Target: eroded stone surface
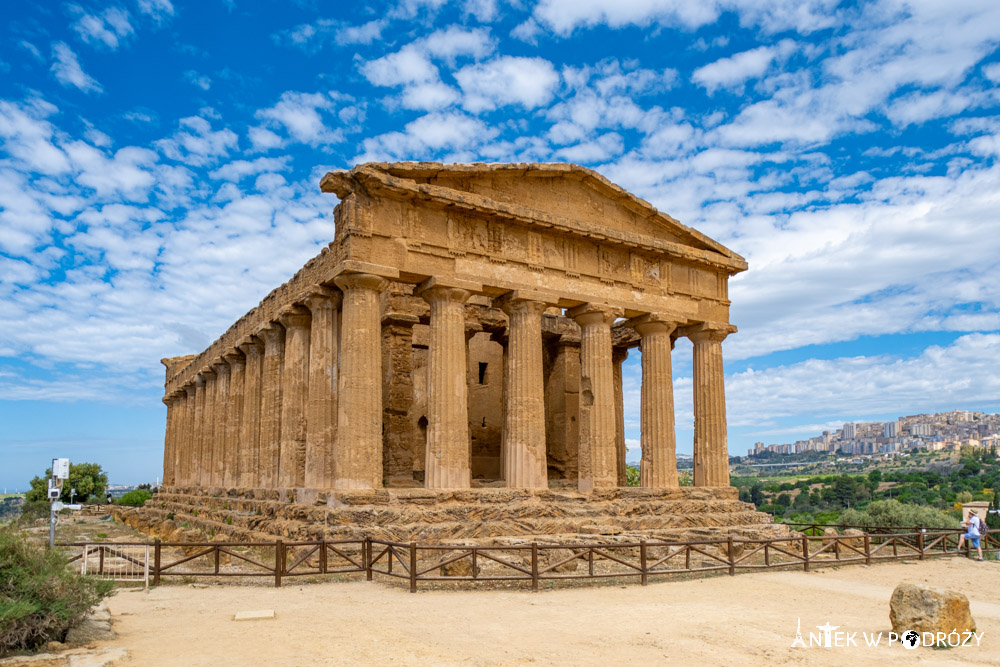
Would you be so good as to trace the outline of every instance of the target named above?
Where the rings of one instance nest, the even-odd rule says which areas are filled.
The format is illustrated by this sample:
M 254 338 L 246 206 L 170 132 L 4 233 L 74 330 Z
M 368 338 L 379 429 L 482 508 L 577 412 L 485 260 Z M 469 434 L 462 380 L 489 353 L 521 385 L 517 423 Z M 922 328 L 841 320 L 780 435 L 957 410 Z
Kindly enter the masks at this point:
M 897 586 L 890 599 L 890 620 L 894 632 L 900 635 L 909 630 L 933 633 L 942 632 L 946 634 L 954 632 L 962 633 L 975 630 L 975 622 L 971 615 L 968 598 L 963 594 L 957 591 L 937 589 L 910 583 L 904 583 Z

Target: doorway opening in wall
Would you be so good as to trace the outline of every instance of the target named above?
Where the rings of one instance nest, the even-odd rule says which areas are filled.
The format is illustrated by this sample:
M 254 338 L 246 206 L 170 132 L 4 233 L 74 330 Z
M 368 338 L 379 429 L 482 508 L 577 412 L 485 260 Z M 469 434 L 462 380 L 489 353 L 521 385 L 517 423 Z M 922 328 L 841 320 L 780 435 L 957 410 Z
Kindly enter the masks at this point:
M 488 363 L 484 362 L 479 362 L 478 366 L 479 368 L 479 384 L 481 385 L 485 384 L 485 380 Z

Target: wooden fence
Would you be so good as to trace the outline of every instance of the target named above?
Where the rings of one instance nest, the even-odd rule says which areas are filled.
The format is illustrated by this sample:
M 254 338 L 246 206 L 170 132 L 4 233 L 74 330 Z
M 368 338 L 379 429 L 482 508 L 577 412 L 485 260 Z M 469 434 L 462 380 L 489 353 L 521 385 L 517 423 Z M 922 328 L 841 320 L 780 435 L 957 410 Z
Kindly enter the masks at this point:
M 421 582 L 523 582 L 537 592 L 541 582 L 611 578 L 636 578 L 644 586 L 651 577 L 717 572 L 734 575 L 738 572 L 800 567 L 804 570 L 826 566 L 972 554 L 968 541 L 960 552 L 957 546 L 961 530 L 918 530 L 905 532 L 887 528 L 851 535 L 814 535 L 760 539 L 729 537 L 724 539 L 674 542 L 657 540 L 617 543 L 552 544 L 536 542 L 485 546 L 406 543 L 374 539 L 254 542 L 196 542 L 70 543 L 59 546 L 80 550 L 69 562 L 90 558 L 89 574 L 105 575 L 105 553 L 128 546 L 149 546 L 148 572 L 154 586 L 165 577 L 272 577 L 276 587 L 289 577 L 363 573 L 370 582 L 375 575 L 403 580 L 414 593 Z M 1000 554 L 1000 539 L 992 534 L 983 537 L 983 553 Z M 809 528 L 830 528 L 809 524 Z

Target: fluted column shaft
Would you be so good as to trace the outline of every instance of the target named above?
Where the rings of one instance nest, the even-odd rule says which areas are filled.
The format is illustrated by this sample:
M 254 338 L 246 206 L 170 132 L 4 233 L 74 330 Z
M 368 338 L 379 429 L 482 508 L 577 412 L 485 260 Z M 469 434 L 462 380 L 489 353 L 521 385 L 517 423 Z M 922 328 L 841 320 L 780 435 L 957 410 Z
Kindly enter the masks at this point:
M 676 327 L 676 323 L 648 317 L 640 323 L 632 325 L 641 337 L 641 356 L 642 370 L 641 393 L 641 441 L 642 457 L 640 467 L 640 486 L 648 488 L 678 488 L 678 478 L 676 466 L 676 442 L 671 355 L 671 334 Z
M 260 452 L 262 376 L 264 348 L 263 343 L 257 337 L 250 337 L 239 344 L 239 348 L 245 355 L 244 383 L 242 417 L 240 425 L 239 476 L 238 485 L 242 488 L 257 488 L 261 486 L 260 475 Z
M 569 311 L 581 328 L 581 367 L 579 457 L 579 488 L 581 492 L 589 492 L 597 489 L 614 488 L 617 484 L 615 396 L 612 363 L 611 324 L 622 314 L 622 310 L 598 304 L 585 304 Z
M 264 342 L 264 350 L 262 376 L 259 456 L 260 484 L 261 488 L 277 488 L 278 484 L 282 409 L 282 384 L 285 338 L 285 329 L 278 324 L 272 322 L 264 325 L 257 334 Z
M 223 360 L 213 365 L 216 372 L 213 437 L 212 447 L 211 486 L 222 486 L 224 482 L 224 465 L 226 454 L 227 437 L 229 414 L 229 390 L 230 368 Z
M 224 485 L 228 488 L 237 487 L 240 483 L 240 471 L 241 429 L 243 418 L 243 411 L 245 380 L 245 357 L 242 353 L 233 352 L 224 355 L 230 369 L 228 413 L 224 467 Z
M 688 334 L 693 343 L 694 427 L 694 486 L 729 486 L 726 410 L 725 399 L 723 362 L 721 344 L 729 332 L 725 330 L 714 330 L 710 329 Z
M 427 398 L 428 435 L 425 474 L 425 487 L 431 489 L 452 489 L 469 488 L 471 484 L 470 449 L 468 422 L 468 397 L 464 305 L 471 294 L 470 290 L 442 285 L 435 285 L 421 291 L 420 295 L 430 304 L 430 320 Z
M 505 406 L 502 448 L 503 474 L 507 486 L 513 488 L 548 489 L 546 449 L 544 386 L 543 374 L 541 318 L 547 304 L 534 300 L 511 298 L 502 301 L 502 308 L 509 317 L 507 356 L 504 393 Z
M 175 396 L 164 397 L 164 402 L 167 408 L 166 428 L 164 442 L 163 473 L 162 479 L 164 485 L 173 484 L 174 461 L 173 461 L 175 449 L 178 412 L 177 401 Z
M 199 407 L 201 411 L 199 445 L 197 468 L 197 484 L 202 487 L 210 487 L 211 473 L 211 450 L 213 439 L 215 391 L 216 387 L 214 371 L 207 370 L 200 373 L 203 383 L 199 388 Z
M 334 489 L 370 489 L 382 486 L 382 401 L 380 295 L 389 283 L 383 278 L 372 274 L 356 273 L 339 275 L 334 281 L 343 292 L 342 323 L 337 410 L 337 440 L 333 450 Z
M 197 401 L 197 390 L 195 384 L 184 387 L 185 395 L 185 435 L 186 441 L 181 454 L 181 476 L 179 484 L 190 485 L 194 479 L 193 468 L 194 455 L 197 450 L 197 441 L 198 433 L 196 409 Z
M 624 407 L 623 374 L 622 366 L 628 355 L 628 349 L 622 348 L 612 348 L 612 367 L 614 379 L 615 403 L 615 444 L 616 464 L 617 486 L 622 487 L 627 485 L 627 467 L 626 460 L 627 448 L 625 440 Z
M 280 320 L 285 329 L 285 355 L 282 380 L 282 392 L 281 441 L 279 475 L 279 486 L 286 488 L 304 487 L 305 483 L 306 426 L 306 406 L 308 395 L 311 315 L 305 308 L 295 307 L 282 312 Z
M 332 465 L 332 450 L 336 432 L 337 402 L 338 312 L 341 294 L 329 288 L 322 288 L 310 294 L 305 303 L 312 315 L 310 331 L 308 394 L 306 413 L 306 437 L 304 485 L 310 488 L 329 488 L 333 486 Z

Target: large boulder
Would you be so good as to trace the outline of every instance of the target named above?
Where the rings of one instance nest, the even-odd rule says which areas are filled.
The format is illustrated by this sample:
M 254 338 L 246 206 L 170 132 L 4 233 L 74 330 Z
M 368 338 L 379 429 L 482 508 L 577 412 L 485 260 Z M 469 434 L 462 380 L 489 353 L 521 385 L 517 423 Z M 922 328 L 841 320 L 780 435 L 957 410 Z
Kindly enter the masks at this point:
M 846 541 L 851 546 L 861 551 L 864 547 L 864 532 L 858 529 L 848 528 L 843 531 L 843 536 L 851 538 Z
M 890 599 L 890 618 L 893 632 L 901 635 L 910 629 L 919 632 L 945 633 L 974 631 L 976 626 L 970 612 L 969 601 L 965 595 L 956 591 L 932 588 L 914 584 L 904 583 L 897 586 Z
M 823 532 L 823 547 L 833 543 L 836 540 L 831 538 L 837 538 L 839 535 L 838 531 L 834 528 L 830 527 L 826 527 Z

